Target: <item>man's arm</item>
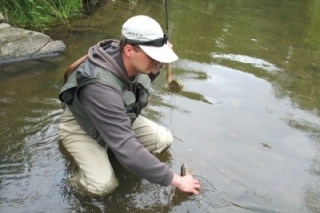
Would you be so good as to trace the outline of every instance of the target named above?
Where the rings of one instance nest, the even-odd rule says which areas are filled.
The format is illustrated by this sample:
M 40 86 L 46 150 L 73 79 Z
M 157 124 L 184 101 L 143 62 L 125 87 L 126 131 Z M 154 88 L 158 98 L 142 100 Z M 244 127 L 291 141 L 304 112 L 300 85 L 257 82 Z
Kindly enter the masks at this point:
M 182 191 L 190 193 L 198 194 L 200 186 L 198 180 L 194 179 L 191 175 L 184 176 L 182 177 L 172 172 L 165 163 L 161 162 L 138 142 L 132 129 L 130 120 L 124 108 L 123 98 L 120 92 L 108 86 L 100 84 L 91 84 L 93 85 L 88 85 L 80 91 L 80 99 L 85 111 L 97 129 L 100 135 L 109 147 L 114 153 L 118 161 L 127 169 L 131 172 L 153 183 L 157 183 L 164 186 L 172 185 Z
M 108 146 L 114 153 L 117 159 L 126 169 L 142 178 L 144 178 L 151 182 L 160 184 L 166 186 L 172 182 L 173 176 L 173 172 L 169 170 L 168 166 L 164 163 L 161 162 L 145 148 L 141 144 L 135 137 L 134 131 L 132 130 L 130 118 L 126 115 L 126 111 L 124 105 L 124 101 L 121 92 L 106 85 L 100 84 L 88 84 L 80 92 L 80 98 L 83 108 L 94 125 L 102 138 Z

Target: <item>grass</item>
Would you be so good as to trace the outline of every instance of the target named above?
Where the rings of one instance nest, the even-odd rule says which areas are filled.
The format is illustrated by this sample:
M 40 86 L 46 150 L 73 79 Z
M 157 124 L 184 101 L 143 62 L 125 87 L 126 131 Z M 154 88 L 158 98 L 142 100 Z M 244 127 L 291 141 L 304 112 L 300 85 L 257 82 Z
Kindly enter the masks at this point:
M 79 15 L 82 10 L 84 5 L 88 6 L 88 4 L 94 5 L 100 2 L 100 0 L 0 0 L 0 11 L 9 22 L 12 26 L 24 28 L 25 27 L 41 28 L 42 30 L 46 30 L 50 23 L 57 22 L 55 21 L 62 22 L 68 24 L 68 21 L 71 17 Z M 131 9 L 137 5 L 137 0 L 128 0 Z M 116 0 L 111 1 L 116 2 Z
M 68 18 L 73 16 L 79 14 L 82 8 L 82 4 L 81 0 L 0 0 L 0 11 L 9 21 L 11 25 L 19 27 L 26 27 L 28 26 L 45 28 L 48 24 L 54 21 L 62 21 L 67 23 Z

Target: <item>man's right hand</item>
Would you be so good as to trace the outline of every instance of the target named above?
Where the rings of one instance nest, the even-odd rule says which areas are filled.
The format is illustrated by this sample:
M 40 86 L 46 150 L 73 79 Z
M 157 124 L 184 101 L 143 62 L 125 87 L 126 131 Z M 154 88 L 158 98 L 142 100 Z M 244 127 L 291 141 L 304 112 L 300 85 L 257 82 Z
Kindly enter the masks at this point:
M 189 193 L 194 193 L 192 194 L 198 195 L 199 193 L 200 188 L 200 184 L 198 180 L 196 179 L 191 175 L 187 175 L 182 177 L 176 174 L 175 173 L 171 184 L 172 185 L 176 187 L 181 191 Z

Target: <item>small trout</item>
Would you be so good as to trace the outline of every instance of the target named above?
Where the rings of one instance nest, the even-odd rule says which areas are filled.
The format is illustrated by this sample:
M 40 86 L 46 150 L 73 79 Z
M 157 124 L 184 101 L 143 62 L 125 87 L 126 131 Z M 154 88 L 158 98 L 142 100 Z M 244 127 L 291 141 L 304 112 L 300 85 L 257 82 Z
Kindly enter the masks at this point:
M 187 168 L 185 164 L 182 164 L 181 169 L 181 175 L 179 176 L 185 176 L 189 174 Z

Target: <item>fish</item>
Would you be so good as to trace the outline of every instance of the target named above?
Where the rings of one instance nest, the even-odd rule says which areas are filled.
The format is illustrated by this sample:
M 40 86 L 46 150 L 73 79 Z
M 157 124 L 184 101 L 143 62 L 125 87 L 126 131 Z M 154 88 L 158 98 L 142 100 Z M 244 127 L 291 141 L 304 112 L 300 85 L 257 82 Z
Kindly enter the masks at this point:
M 184 176 L 189 175 L 189 173 L 187 169 L 186 164 L 183 163 L 181 167 L 181 172 L 180 176 Z

